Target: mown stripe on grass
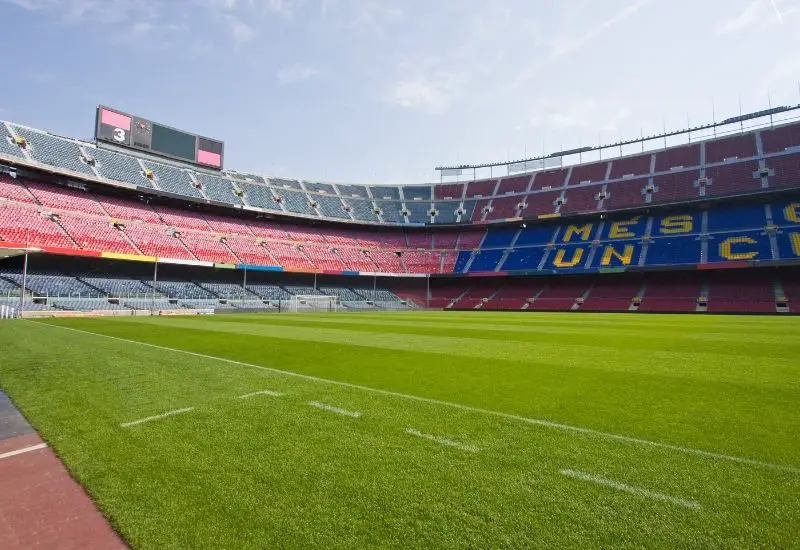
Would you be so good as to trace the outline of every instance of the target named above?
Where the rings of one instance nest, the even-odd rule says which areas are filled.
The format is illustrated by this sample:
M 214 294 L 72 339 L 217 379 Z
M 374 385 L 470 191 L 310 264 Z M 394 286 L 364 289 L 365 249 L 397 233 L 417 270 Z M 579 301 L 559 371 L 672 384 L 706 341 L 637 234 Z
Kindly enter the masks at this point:
M 293 372 L 200 353 L 123 338 L 52 324 L 35 321 L 27 321 L 36 324 L 97 337 L 109 339 L 206 359 L 248 368 L 252 368 L 286 376 L 383 395 L 489 415 L 527 424 L 618 441 L 631 444 L 641 445 L 684 453 L 716 460 L 725 461 L 792 473 L 800 475 L 800 467 L 772 463 L 751 458 L 723 454 L 710 451 L 639 438 L 540 419 L 529 418 L 508 413 L 387 390 Z
M 668 502 L 692 509 L 697 509 L 702 508 L 700 504 L 694 501 L 656 492 L 646 489 L 629 485 L 584 472 L 568 469 L 564 469 L 559 472 L 565 476 L 593 483 L 639 496 Z

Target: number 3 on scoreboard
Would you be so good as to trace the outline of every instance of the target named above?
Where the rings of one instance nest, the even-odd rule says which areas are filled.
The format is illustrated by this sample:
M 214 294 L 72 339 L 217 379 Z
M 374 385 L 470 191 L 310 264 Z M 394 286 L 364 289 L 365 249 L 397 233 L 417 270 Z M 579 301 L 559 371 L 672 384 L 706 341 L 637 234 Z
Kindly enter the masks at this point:
M 127 141 L 126 131 L 121 128 L 114 128 L 113 133 L 113 137 L 114 141 L 121 143 L 126 143 Z

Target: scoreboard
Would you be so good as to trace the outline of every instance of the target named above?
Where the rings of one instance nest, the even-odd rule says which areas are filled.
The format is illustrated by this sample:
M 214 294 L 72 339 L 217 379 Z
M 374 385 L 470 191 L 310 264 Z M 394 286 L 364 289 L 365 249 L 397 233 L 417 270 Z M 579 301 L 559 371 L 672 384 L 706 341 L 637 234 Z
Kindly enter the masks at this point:
M 100 105 L 97 109 L 95 135 L 96 140 L 151 153 L 209 168 L 223 169 L 224 142 L 183 131 L 136 116 L 131 115 Z

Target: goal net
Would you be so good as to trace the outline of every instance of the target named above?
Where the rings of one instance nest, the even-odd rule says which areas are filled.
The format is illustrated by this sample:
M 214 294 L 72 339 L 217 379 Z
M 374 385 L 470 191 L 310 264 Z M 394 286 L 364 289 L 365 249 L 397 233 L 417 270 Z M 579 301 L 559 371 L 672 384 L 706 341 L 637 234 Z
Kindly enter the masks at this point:
M 289 312 L 308 312 L 331 311 L 339 311 L 341 308 L 340 298 L 336 296 L 304 295 L 296 295 L 291 298 L 289 304 Z

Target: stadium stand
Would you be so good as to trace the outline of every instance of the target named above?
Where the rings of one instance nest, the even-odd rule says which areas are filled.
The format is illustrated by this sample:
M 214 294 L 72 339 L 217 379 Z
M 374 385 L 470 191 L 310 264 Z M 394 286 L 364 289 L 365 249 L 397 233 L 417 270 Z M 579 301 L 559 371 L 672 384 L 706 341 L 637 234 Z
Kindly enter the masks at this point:
M 213 172 L 178 163 L 106 149 L 5 122 L 0 125 L 0 161 L 11 163 L 0 165 L 0 248 L 14 250 L 26 243 L 49 254 L 119 257 L 230 268 L 326 274 L 345 273 L 443 277 L 453 273 L 471 275 L 456 296 L 438 290 L 430 296 L 408 291 L 415 301 L 471 309 L 509 309 L 607 311 L 685 311 L 777 313 L 784 295 L 793 312 L 799 300 L 785 265 L 800 261 L 800 225 L 794 204 L 800 201 L 800 123 L 790 123 L 614 159 L 465 182 L 401 186 L 368 186 L 273 178 L 231 171 Z M 140 295 L 151 291 L 151 300 L 165 300 L 173 307 L 233 308 L 232 288 L 182 282 L 208 292 L 205 296 L 162 285 L 150 290 L 138 279 L 95 274 L 97 284 L 84 284 L 96 294 L 59 302 L 36 302 L 36 307 L 87 310 L 118 294 Z M 364 296 L 357 286 L 334 287 L 345 302 Z M 537 273 L 548 277 L 537 282 L 504 278 L 504 274 Z M 258 309 L 268 297 L 250 292 L 247 308 Z M 658 272 L 681 267 L 681 286 Z M 617 270 L 653 270 L 645 275 L 597 273 Z M 774 264 L 779 271 L 768 276 L 758 268 Z M 1 289 L 13 290 L 14 281 L 4 277 Z M 53 294 L 64 291 L 63 284 L 49 283 Z M 131 306 L 108 302 L 111 309 L 144 305 L 134 301 Z M 108 186 L 109 181 L 125 183 L 129 188 Z M 627 219 L 616 210 L 634 210 Z M 477 226 L 454 229 L 456 223 Z

